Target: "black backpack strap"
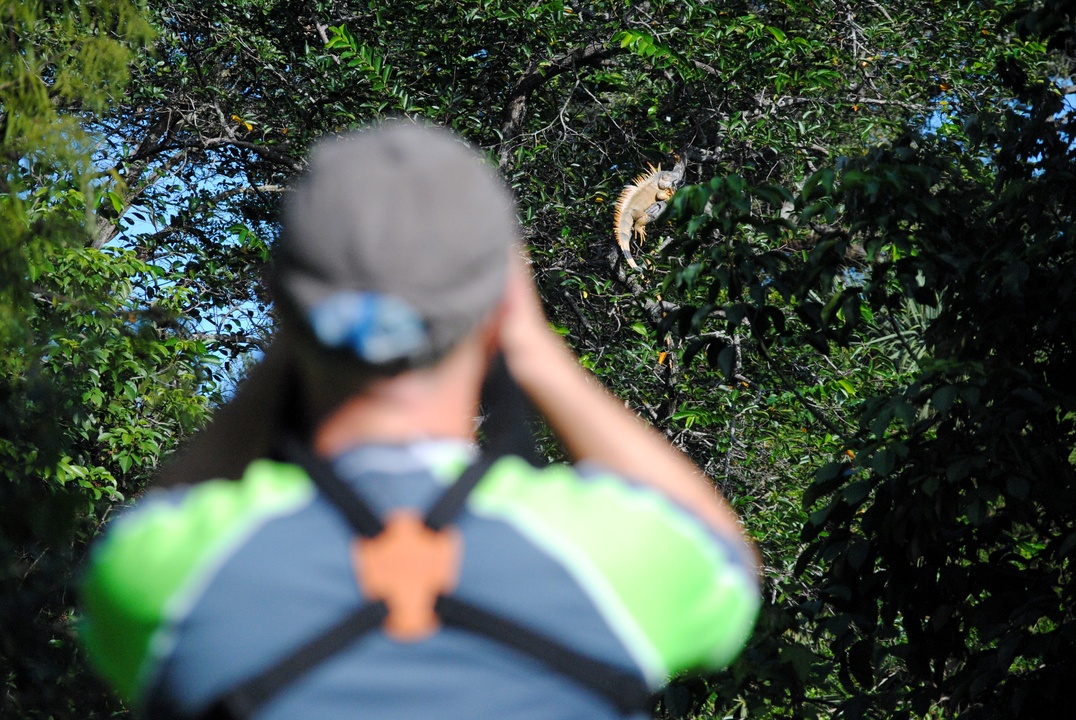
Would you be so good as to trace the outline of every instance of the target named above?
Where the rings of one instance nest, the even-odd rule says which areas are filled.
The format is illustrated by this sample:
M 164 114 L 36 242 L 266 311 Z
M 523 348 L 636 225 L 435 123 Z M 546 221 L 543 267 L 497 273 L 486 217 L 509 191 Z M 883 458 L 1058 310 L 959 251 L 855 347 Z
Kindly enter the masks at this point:
M 627 714 L 648 710 L 651 704 L 649 690 L 638 674 L 585 655 L 509 619 L 450 596 L 442 596 L 437 600 L 436 611 L 445 624 L 477 634 L 509 647 L 564 675 L 602 697 L 621 712 Z M 293 682 L 382 625 L 387 615 L 387 608 L 381 601 L 366 605 L 307 642 L 262 672 L 248 679 L 218 699 L 199 716 L 199 720 L 249 720 L 265 704 Z
M 286 438 L 281 459 L 300 465 L 305 469 L 312 480 L 331 503 L 345 518 L 356 533 L 364 537 L 375 537 L 384 530 L 384 524 L 367 502 L 338 476 L 329 463 L 317 456 L 304 444 L 293 438 Z M 470 493 L 487 472 L 493 461 L 486 455 L 482 455 L 477 461 L 468 466 L 460 476 L 435 502 L 425 516 L 424 522 L 432 530 L 439 531 L 452 522 L 462 509 Z
M 282 459 L 302 466 L 319 489 L 342 515 L 356 532 L 363 537 L 375 537 L 384 530 L 383 522 L 364 500 L 347 485 L 336 473 L 328 462 L 320 458 L 306 445 L 294 437 L 288 437 L 283 440 Z
M 424 519 L 426 526 L 435 531 L 439 531 L 453 522 L 462 509 L 470 493 L 485 475 L 492 463 L 492 459 L 484 454 L 475 462 L 468 466 L 460 476 L 436 501 L 428 511 Z
M 363 606 L 334 625 L 308 641 L 262 672 L 248 679 L 219 698 L 200 716 L 198 720 L 248 720 L 266 703 L 294 681 L 348 647 L 368 633 L 381 626 L 387 616 L 387 608 L 383 602 L 373 602 Z
M 601 696 L 623 713 L 638 712 L 650 708 L 650 692 L 642 677 L 637 673 L 577 652 L 560 642 L 509 619 L 452 596 L 440 596 L 435 607 L 437 613 L 445 624 L 477 634 L 507 646 L 540 662 Z

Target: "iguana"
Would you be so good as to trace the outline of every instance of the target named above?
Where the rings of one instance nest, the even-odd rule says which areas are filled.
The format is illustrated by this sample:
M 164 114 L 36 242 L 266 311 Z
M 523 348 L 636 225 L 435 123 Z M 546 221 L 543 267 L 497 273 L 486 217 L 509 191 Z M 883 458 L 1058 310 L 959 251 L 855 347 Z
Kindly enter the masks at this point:
M 660 165 L 656 167 L 649 165 L 649 173 L 636 178 L 633 184 L 625 186 L 619 197 L 615 209 L 614 226 L 617 242 L 631 268 L 639 269 L 630 251 L 630 242 L 634 233 L 640 243 L 645 240 L 645 224 L 660 215 L 667 203 L 683 180 L 685 168 L 685 161 L 676 155 L 676 163 L 670 171 L 662 171 Z

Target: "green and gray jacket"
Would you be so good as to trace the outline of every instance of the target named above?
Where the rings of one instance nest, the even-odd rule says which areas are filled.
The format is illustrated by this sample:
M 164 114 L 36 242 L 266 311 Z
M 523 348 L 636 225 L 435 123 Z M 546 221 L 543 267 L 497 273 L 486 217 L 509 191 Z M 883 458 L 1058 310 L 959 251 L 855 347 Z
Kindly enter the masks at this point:
M 94 549 L 82 585 L 82 637 L 94 664 L 124 698 L 154 717 L 194 717 L 219 696 L 333 624 L 363 602 L 350 560 L 351 529 L 298 466 L 262 460 L 251 464 L 241 481 L 210 481 L 192 487 L 151 493 L 114 523 Z M 638 672 L 653 689 L 678 671 L 721 668 L 738 654 L 758 613 L 759 596 L 750 553 L 659 493 L 600 470 L 557 465 L 537 470 L 515 457 L 498 459 L 470 496 L 457 525 L 463 537 L 464 555 L 456 596 L 525 625 L 591 657 Z M 259 720 L 283 718 L 611 718 L 619 715 L 607 702 L 525 656 L 476 635 L 447 626 L 422 642 L 402 644 L 376 631 L 287 688 L 257 714 Z M 425 443 L 408 446 L 364 446 L 338 457 L 333 468 L 381 514 L 402 507 L 426 509 L 467 465 L 467 450 L 455 443 Z

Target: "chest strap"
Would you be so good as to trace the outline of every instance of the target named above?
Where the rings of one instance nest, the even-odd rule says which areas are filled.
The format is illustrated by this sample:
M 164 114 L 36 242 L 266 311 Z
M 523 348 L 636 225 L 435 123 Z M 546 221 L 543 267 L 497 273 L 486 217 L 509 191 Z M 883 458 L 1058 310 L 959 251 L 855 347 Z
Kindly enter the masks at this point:
M 459 571 L 457 566 L 454 571 L 431 579 L 420 570 L 417 583 L 423 590 L 394 587 L 361 587 L 367 602 L 330 628 L 317 635 L 274 664 L 221 696 L 201 715 L 200 720 L 249 720 L 263 705 L 296 680 L 378 628 L 403 641 L 419 639 L 435 631 L 441 623 L 490 639 L 533 659 L 600 696 L 624 714 L 648 710 L 651 696 L 640 674 L 581 653 L 548 636 L 450 594 Z M 401 530 L 397 517 L 385 523 L 353 489 L 336 475 L 331 466 L 297 441 L 285 442 L 284 457 L 302 466 L 327 499 L 341 512 L 357 535 L 353 556 L 355 563 L 363 563 L 363 546 L 377 543 Z M 486 473 L 493 461 L 484 455 L 472 465 L 437 500 L 421 521 L 426 533 L 410 528 L 400 531 L 413 539 L 414 534 L 434 536 L 418 543 L 430 548 L 456 531 L 450 526 L 464 505 L 469 494 Z M 438 559 L 430 563 L 459 561 L 443 548 L 430 550 Z M 420 601 L 417 620 L 413 603 L 416 591 L 426 599 Z

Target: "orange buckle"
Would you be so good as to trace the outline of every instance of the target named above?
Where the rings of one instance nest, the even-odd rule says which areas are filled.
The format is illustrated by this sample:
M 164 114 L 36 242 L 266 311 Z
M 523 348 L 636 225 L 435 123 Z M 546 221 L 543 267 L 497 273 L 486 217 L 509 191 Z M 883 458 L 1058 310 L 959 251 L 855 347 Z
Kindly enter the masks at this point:
M 416 513 L 407 510 L 394 513 L 386 519 L 384 532 L 372 538 L 356 538 L 352 544 L 352 563 L 364 598 L 384 601 L 389 611 L 384 626 L 386 634 L 400 641 L 413 642 L 433 634 L 440 628 L 441 623 L 434 610 L 438 596 L 453 591 L 458 582 L 462 556 L 462 540 L 457 528 L 449 527 L 439 531 L 430 530 Z

